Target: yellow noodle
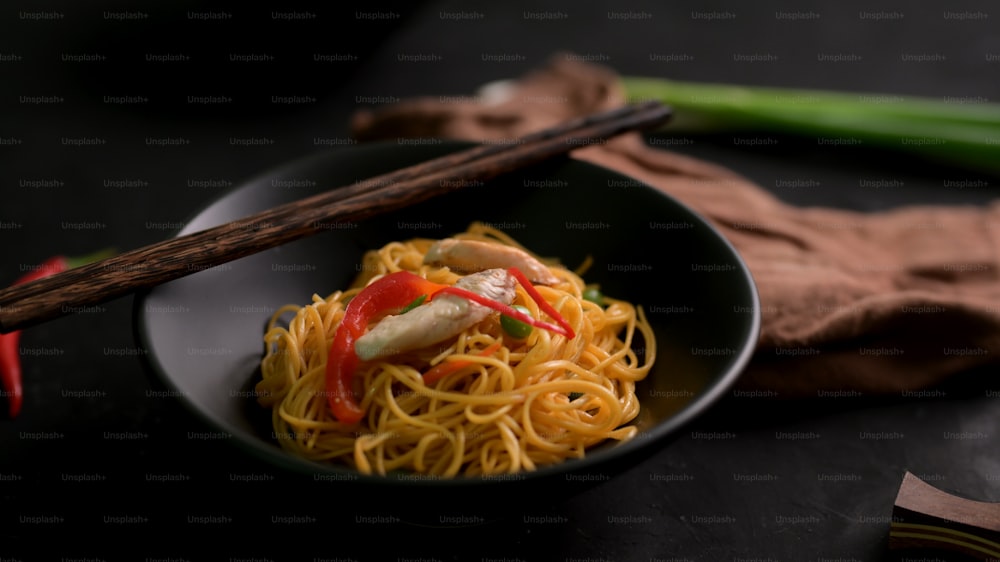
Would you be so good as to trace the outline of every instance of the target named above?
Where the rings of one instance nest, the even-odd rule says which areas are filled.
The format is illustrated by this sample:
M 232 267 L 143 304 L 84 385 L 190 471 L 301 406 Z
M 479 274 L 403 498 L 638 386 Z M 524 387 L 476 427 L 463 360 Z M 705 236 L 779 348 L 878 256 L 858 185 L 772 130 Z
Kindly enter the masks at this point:
M 367 415 L 357 425 L 338 422 L 329 411 L 325 383 L 327 353 L 348 301 L 375 278 L 405 269 L 440 284 L 454 284 L 461 276 L 448 269 L 423 265 L 423 257 L 434 240 L 415 239 L 393 242 L 364 254 L 355 283 L 324 298 L 314 294 L 310 305 L 284 305 L 273 314 L 264 336 L 266 350 L 256 391 L 260 405 L 271 409 L 274 434 L 281 447 L 310 460 L 342 464 L 366 473 L 383 474 L 398 470 L 446 477 L 488 475 L 534 470 L 547 465 L 585 456 L 587 449 L 606 441 L 631 439 L 638 432 L 630 423 L 641 409 L 634 385 L 648 374 L 657 355 L 654 334 L 642 310 L 627 301 L 607 298 L 604 308 L 581 298 L 586 286 L 580 275 L 592 262 L 589 258 L 577 273 L 537 255 L 562 282 L 554 286 L 536 286 L 540 294 L 570 323 L 577 335 L 573 340 L 536 328 L 522 341 L 504 336 L 495 314 L 441 346 L 361 364 L 356 374 L 366 391 L 359 401 Z M 479 222 L 455 237 L 504 243 L 532 253 L 504 232 Z M 427 386 L 421 374 L 437 363 L 456 360 L 471 363 Z M 514 302 L 527 307 L 536 319 L 545 316 L 519 285 Z M 486 358 L 477 353 L 499 340 L 500 349 Z

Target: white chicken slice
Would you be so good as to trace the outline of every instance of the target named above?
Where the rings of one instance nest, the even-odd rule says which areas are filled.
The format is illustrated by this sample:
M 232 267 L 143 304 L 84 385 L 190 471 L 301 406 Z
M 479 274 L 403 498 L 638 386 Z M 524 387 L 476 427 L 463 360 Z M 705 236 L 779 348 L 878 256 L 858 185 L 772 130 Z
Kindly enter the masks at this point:
M 552 273 L 548 267 L 526 252 L 513 246 L 476 240 L 445 238 L 434 243 L 425 254 L 424 264 L 448 267 L 457 272 L 464 273 L 479 271 L 490 268 L 503 268 L 516 267 L 521 271 L 534 283 L 545 285 L 555 285 L 561 280 Z
M 455 336 L 478 323 L 495 311 L 489 308 L 453 294 L 443 294 L 434 298 L 431 302 L 417 307 L 403 314 L 386 316 L 355 342 L 355 352 L 362 361 L 389 356 L 426 347 Z M 457 280 L 456 286 L 490 299 L 508 305 L 514 301 L 516 279 L 504 269 L 495 268 L 469 275 Z

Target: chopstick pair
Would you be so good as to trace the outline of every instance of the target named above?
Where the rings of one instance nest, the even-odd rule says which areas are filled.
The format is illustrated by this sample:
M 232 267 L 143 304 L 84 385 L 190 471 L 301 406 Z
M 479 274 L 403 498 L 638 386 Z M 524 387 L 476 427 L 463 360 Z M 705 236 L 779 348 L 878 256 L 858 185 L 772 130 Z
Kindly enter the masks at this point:
M 670 109 L 657 102 L 645 102 L 579 118 L 520 138 L 508 143 L 480 145 L 278 206 L 247 217 L 129 251 L 38 280 L 0 290 L 0 332 L 9 332 L 61 316 L 70 311 L 104 302 L 324 231 L 334 222 L 356 221 L 411 205 L 542 161 L 610 138 L 629 131 L 659 127 L 671 117 Z

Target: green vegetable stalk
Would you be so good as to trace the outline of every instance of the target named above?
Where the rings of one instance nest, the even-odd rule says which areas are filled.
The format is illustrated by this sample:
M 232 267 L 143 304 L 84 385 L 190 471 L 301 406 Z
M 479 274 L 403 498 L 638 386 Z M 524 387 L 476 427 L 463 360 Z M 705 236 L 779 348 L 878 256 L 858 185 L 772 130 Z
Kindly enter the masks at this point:
M 851 144 L 895 149 L 948 164 L 990 173 L 1000 173 L 1000 103 L 951 103 L 945 100 L 888 94 L 863 94 L 819 90 L 775 88 L 678 81 L 660 78 L 627 76 L 621 79 L 629 101 L 656 100 L 671 106 L 675 112 L 674 119 L 664 128 L 663 133 L 767 133 L 796 135 L 815 138 L 818 144 L 842 145 Z

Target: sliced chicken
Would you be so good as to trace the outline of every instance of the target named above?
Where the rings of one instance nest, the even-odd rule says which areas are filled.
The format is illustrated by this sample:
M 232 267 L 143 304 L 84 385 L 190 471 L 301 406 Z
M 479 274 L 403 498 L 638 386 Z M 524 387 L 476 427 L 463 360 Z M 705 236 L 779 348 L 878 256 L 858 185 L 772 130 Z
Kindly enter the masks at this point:
M 445 266 L 460 273 L 467 273 L 492 268 L 503 268 L 516 267 L 521 271 L 534 283 L 546 285 L 555 285 L 560 281 L 547 266 L 526 252 L 518 248 L 499 243 L 494 243 L 476 240 L 445 238 L 434 243 L 425 255 L 424 263 L 430 265 Z
M 385 317 L 355 342 L 355 351 L 358 357 L 364 361 L 419 349 L 445 340 L 480 322 L 495 311 L 456 295 L 441 294 L 428 303 L 417 307 L 403 314 Z M 508 305 L 514 300 L 516 279 L 504 269 L 494 268 L 469 275 L 457 280 L 456 286 L 478 294 L 489 299 Z

